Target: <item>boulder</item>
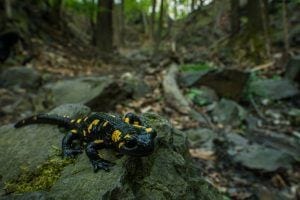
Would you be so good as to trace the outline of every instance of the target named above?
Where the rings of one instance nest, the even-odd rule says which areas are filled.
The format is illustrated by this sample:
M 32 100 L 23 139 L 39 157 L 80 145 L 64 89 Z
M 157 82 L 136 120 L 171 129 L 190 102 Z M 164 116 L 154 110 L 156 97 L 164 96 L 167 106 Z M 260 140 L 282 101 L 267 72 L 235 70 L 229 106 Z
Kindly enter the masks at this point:
M 293 166 L 291 165 L 296 162 L 295 158 L 288 152 L 280 148 L 275 148 L 269 147 L 264 144 L 259 144 L 249 140 L 242 136 L 238 134 L 234 133 L 226 133 L 225 140 L 231 144 L 227 150 L 228 155 L 231 157 L 232 161 L 252 170 L 260 170 L 263 172 L 273 172 L 279 169 L 289 169 Z M 261 140 L 266 141 L 262 137 Z
M 68 80 L 62 80 L 52 83 L 45 85 L 44 89 L 47 96 L 47 101 L 49 101 L 55 106 L 67 103 L 81 103 L 87 105 L 95 111 L 106 111 L 113 110 L 115 105 L 128 97 L 128 92 L 122 89 L 119 84 L 115 82 L 112 78 L 108 77 L 81 77 L 77 78 Z
M 72 164 L 60 164 L 59 171 L 52 170 L 51 163 L 61 163 L 61 158 L 51 153 L 51 146 L 59 146 L 61 140 L 63 135 L 56 126 L 50 125 L 32 125 L 18 129 L 14 129 L 12 125 L 5 126 L 0 128 L 0 160 L 1 188 L 9 186 L 14 189 L 13 184 L 22 185 L 29 179 L 20 179 L 20 177 L 26 177 L 20 167 L 28 167 L 30 171 L 40 170 L 47 167 L 46 173 L 41 174 L 45 181 L 52 180 L 51 185 L 47 185 L 47 188 L 41 188 L 40 185 L 24 187 L 25 191 L 17 193 L 13 191 L 9 194 L 2 194 L 4 199 L 91 199 L 198 199 L 211 199 L 216 200 L 224 198 L 219 194 L 202 179 L 192 163 L 188 150 L 186 136 L 181 132 L 173 128 L 167 120 L 157 115 L 148 113 L 142 116 L 143 121 L 150 126 L 156 129 L 158 133 L 155 143 L 155 149 L 154 153 L 147 157 L 132 157 L 124 156 L 120 159 L 117 159 L 114 152 L 109 150 L 99 151 L 117 164 L 111 168 L 110 172 L 101 171 L 94 173 L 86 155 L 82 154 L 78 156 Z M 56 109 L 51 113 L 67 114 L 71 116 L 85 114 L 89 109 L 83 106 L 75 105 L 64 105 Z M 55 171 L 55 180 L 48 174 L 52 174 Z M 21 182 L 10 182 L 17 179 Z M 36 177 L 38 173 L 33 173 Z
M 221 99 L 221 100 L 214 109 L 212 113 L 213 119 L 216 122 L 220 124 L 226 125 L 234 127 L 238 126 L 246 119 L 247 113 L 245 109 L 234 101 L 225 99 Z
M 0 74 L 0 87 L 10 88 L 13 87 L 18 87 L 30 89 L 34 89 L 38 88 L 41 84 L 42 79 L 40 74 L 32 68 L 22 66 L 20 67 L 12 67 L 5 70 Z
M 249 90 L 253 95 L 273 100 L 278 100 L 295 96 L 300 93 L 296 86 L 293 85 L 291 81 L 282 79 L 277 79 L 279 80 L 273 79 L 258 79 L 260 80 L 255 80 L 250 83 L 249 86 Z
M 189 74 L 182 76 L 186 78 L 180 78 L 182 79 L 184 84 L 186 85 L 195 87 L 206 86 L 213 89 L 217 94 L 218 96 L 238 101 L 241 100 L 244 91 L 247 85 L 247 83 L 249 79 L 249 74 L 238 70 L 230 69 L 225 69 L 221 70 L 215 70 L 205 71 L 199 72 L 193 75 Z M 188 80 L 186 79 L 190 79 L 189 81 L 185 81 L 183 80 Z
M 289 80 L 294 81 L 300 86 L 300 55 L 299 55 L 291 58 L 288 62 L 286 66 L 285 77 L 285 78 Z
M 122 80 L 123 89 L 129 93 L 127 94 L 132 94 L 132 96 L 134 99 L 138 99 L 142 97 L 145 97 L 146 94 L 150 92 L 150 88 L 141 77 L 139 77 L 133 74 L 128 72 L 128 73 L 123 74 L 121 78 Z

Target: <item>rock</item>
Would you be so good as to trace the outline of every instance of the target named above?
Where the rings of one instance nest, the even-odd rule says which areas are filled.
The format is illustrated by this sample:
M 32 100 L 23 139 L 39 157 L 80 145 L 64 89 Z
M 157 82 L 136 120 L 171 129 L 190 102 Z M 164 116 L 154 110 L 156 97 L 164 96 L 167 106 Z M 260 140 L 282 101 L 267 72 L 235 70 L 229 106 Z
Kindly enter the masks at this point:
M 154 153 L 147 157 L 140 158 L 124 156 L 118 160 L 110 150 L 100 151 L 101 154 L 109 155 L 108 159 L 113 160 L 116 164 L 109 172 L 101 171 L 94 173 L 86 155 L 82 154 L 78 156 L 74 163 L 63 167 L 59 177 L 48 190 L 39 189 L 39 191 L 33 190 L 26 193 L 5 195 L 6 199 L 24 199 L 31 197 L 35 197 L 39 199 L 151 199 L 209 199 L 220 200 L 224 198 L 219 194 L 204 181 L 199 177 L 199 173 L 193 166 L 188 151 L 186 136 L 181 132 L 173 128 L 168 121 L 155 114 L 144 114 L 142 117 L 145 123 L 156 129 L 159 135 L 156 140 L 156 145 Z M 19 129 L 15 129 L 11 126 L 0 127 L 0 151 L 1 157 L 0 174 L 2 175 L 1 186 L 3 189 L 4 183 L 19 176 L 21 172 L 19 168 L 24 162 L 31 166 L 30 170 L 34 170 L 37 165 L 44 164 L 50 155 L 51 145 L 59 146 L 62 136 L 57 127 L 52 125 L 32 125 Z M 87 111 L 86 107 L 80 107 L 69 105 L 67 106 L 62 106 L 53 111 L 59 113 L 68 111 L 68 115 Z M 56 160 L 62 160 L 58 156 Z M 71 113 L 74 109 L 75 113 Z
M 199 147 L 207 149 L 212 150 L 214 145 L 213 142 L 213 141 L 217 136 L 217 134 L 211 130 L 209 129 L 203 128 L 199 128 L 201 129 L 192 129 L 185 131 L 186 134 L 188 138 L 189 143 L 191 148 L 199 148 Z
M 0 87 L 4 87 L 9 88 L 14 87 L 18 87 L 30 89 L 34 89 L 38 88 L 41 84 L 42 79 L 39 73 L 33 69 L 28 67 L 23 66 L 21 67 L 12 67 L 5 70 L 0 74 Z
M 238 70 L 228 69 L 225 69 L 221 70 L 212 70 L 205 74 L 199 77 L 199 80 L 195 81 L 192 85 L 194 87 L 206 86 L 213 89 L 217 94 L 220 97 L 222 97 L 238 101 L 242 98 L 243 93 L 247 85 L 247 83 L 249 79 L 249 74 Z
M 247 168 L 255 170 L 262 170 L 265 172 L 272 172 L 277 170 L 281 168 L 285 168 L 286 169 L 290 168 L 295 161 L 293 157 L 287 153 L 279 149 L 279 150 L 272 148 L 267 147 L 256 143 L 251 143 L 245 138 L 237 134 L 227 133 L 226 136 L 226 140 L 231 143 L 231 144 L 227 152 L 231 157 L 234 162 L 238 163 Z
M 286 66 L 285 76 L 284 77 L 289 80 L 294 81 L 300 86 L 300 55 L 299 55 L 291 58 L 288 62 Z
M 221 99 L 221 100 L 217 105 L 212 112 L 213 120 L 218 123 L 225 125 L 229 125 L 233 127 L 239 126 L 242 122 L 246 118 L 247 114 L 243 107 L 242 107 L 234 101 L 225 99 Z
M 249 86 L 249 90 L 253 95 L 258 96 L 263 98 L 267 98 L 273 100 L 278 100 L 295 96 L 295 95 L 299 94 L 299 90 L 289 81 L 288 80 L 284 80 L 278 79 L 280 80 L 270 79 L 265 79 L 263 80 L 256 80 L 251 82 Z
M 11 125 L 8 125 L 0 127 L 0 162 L 2 163 L 0 166 L 0 178 L 1 176 L 0 185 L 3 189 L 3 184 L 9 180 L 17 177 L 21 172 L 21 167 L 25 166 L 31 170 L 37 166 L 45 161 L 51 153 L 51 146 L 56 146 L 60 148 L 61 141 L 63 134 L 59 131 L 57 126 L 45 125 L 33 125 L 25 127 L 21 129 L 16 129 Z M 89 108 L 81 105 L 66 105 L 57 108 L 50 113 L 55 114 L 60 114 L 63 110 L 64 115 L 68 115 L 72 117 L 78 117 L 88 113 Z M 2 189 L 0 195 L 3 192 Z
M 298 125 L 299 127 L 300 121 L 300 109 L 292 108 L 292 109 L 287 112 L 289 113 L 287 113 L 290 118 L 291 124 L 296 126 Z
M 47 84 L 44 88 L 49 100 L 55 106 L 67 103 L 81 103 L 87 105 L 95 111 L 106 111 L 113 110 L 115 105 L 128 97 L 128 93 L 120 87 L 118 83 L 114 82 L 111 78 L 107 77 L 82 77 L 74 79 L 67 80 L 63 80 L 53 83 Z
M 131 94 L 134 99 L 139 99 L 137 98 L 145 97 L 146 94 L 150 92 L 150 88 L 144 81 L 144 80 L 139 77 L 133 75 L 133 74 L 130 73 L 126 73 L 122 75 L 123 86 L 124 90 Z
M 181 72 L 178 78 L 179 85 L 183 87 L 190 87 L 194 85 L 198 80 L 209 72 L 211 70 L 205 70 L 201 71 L 197 71 L 189 72 L 191 71 L 185 72 Z
M 244 166 L 248 168 L 258 170 L 262 170 L 266 172 L 270 172 L 278 170 L 280 168 L 286 168 L 284 169 L 291 168 L 291 165 L 294 161 L 294 160 L 291 156 L 281 151 L 269 148 L 264 147 L 260 145 L 258 145 L 252 144 L 254 145 L 249 145 L 243 148 L 243 150 L 237 150 L 239 151 L 236 155 L 232 156 L 235 161 L 240 163 Z

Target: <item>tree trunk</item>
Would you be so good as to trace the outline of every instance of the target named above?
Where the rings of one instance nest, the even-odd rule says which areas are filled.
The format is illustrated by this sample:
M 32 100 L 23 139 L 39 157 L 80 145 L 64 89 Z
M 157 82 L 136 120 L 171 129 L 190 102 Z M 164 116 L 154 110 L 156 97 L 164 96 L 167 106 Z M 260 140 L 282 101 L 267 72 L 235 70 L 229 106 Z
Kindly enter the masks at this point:
M 271 58 L 271 43 L 269 33 L 269 26 L 268 9 L 268 0 L 260 0 L 261 14 L 263 29 L 265 40 L 265 44 L 266 52 L 268 57 Z
M 191 11 L 192 13 L 195 9 L 195 1 L 197 0 L 191 0 Z
M 240 29 L 240 24 L 239 7 L 239 0 L 231 0 L 230 5 L 231 3 L 231 13 L 230 17 L 231 25 L 231 36 L 234 36 L 239 33 Z
M 178 14 L 177 7 L 177 3 L 178 5 L 177 0 L 174 0 L 174 9 L 173 7 L 174 11 L 173 10 L 174 14 L 174 18 L 177 19 Z
M 97 18 L 95 34 L 96 45 L 100 51 L 105 52 L 112 52 L 113 48 L 113 34 L 112 17 L 113 1 L 111 0 L 98 0 L 98 7 Z
M 120 42 L 121 28 L 120 30 L 121 26 L 121 21 L 120 23 L 121 17 L 121 5 L 120 3 L 116 3 L 114 6 L 113 13 L 113 31 L 114 29 L 113 42 L 114 46 L 118 47 L 119 45 L 120 47 Z
M 5 7 L 6 17 L 9 19 L 13 18 L 12 17 L 12 11 L 11 0 L 5 0 Z
M 124 46 L 125 42 L 124 40 L 125 36 L 124 38 L 125 30 L 125 0 L 121 0 L 121 6 L 120 21 L 120 45 L 123 46 Z
M 247 15 L 248 20 L 247 27 L 251 34 L 252 33 L 263 32 L 263 22 L 261 9 L 262 9 L 261 6 L 260 0 L 248 0 L 246 5 Z
M 156 9 L 156 5 L 157 1 L 156 0 L 152 0 L 152 10 L 151 14 L 150 27 L 150 39 L 153 44 L 155 40 L 155 19 Z
M 155 40 L 156 41 L 155 44 L 155 51 L 159 49 L 157 48 L 159 48 L 162 37 L 162 32 L 163 26 L 164 20 L 163 22 L 164 14 L 164 0 L 161 0 L 160 9 L 159 19 L 157 32 Z
M 54 12 L 57 16 L 58 17 L 60 18 L 61 16 L 61 10 L 62 4 L 62 0 L 54 0 L 53 3 L 53 10 Z
M 288 33 L 288 19 L 286 9 L 287 11 L 286 4 L 286 0 L 283 0 L 282 5 L 282 20 L 284 35 L 284 43 L 286 54 L 289 50 L 289 46 Z

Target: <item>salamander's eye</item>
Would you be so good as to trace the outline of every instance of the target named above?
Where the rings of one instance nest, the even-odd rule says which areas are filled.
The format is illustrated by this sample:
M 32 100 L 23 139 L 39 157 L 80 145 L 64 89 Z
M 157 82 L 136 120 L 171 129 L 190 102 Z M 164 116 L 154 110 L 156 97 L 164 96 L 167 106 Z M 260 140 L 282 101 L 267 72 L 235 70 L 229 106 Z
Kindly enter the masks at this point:
M 125 147 L 128 148 L 132 148 L 136 147 L 137 143 L 137 140 L 135 139 L 129 139 L 131 140 L 127 140 L 125 144 Z

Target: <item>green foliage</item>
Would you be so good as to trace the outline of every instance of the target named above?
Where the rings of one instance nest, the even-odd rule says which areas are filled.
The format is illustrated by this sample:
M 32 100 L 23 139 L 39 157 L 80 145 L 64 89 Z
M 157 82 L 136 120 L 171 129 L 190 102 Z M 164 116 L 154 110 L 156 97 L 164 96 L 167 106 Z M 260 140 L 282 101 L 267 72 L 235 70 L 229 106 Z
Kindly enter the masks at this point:
M 186 95 L 186 97 L 190 100 L 195 104 L 199 106 L 204 106 L 209 104 L 211 102 L 206 98 L 205 97 L 205 93 L 203 91 L 196 88 L 192 88 L 190 89 L 189 89 Z
M 249 101 L 252 99 L 253 99 L 254 89 L 252 86 L 252 83 L 259 80 L 260 79 L 262 79 L 259 76 L 259 72 L 251 72 L 250 77 L 247 83 L 247 85 L 244 91 L 244 94 L 243 95 L 246 100 Z
M 138 20 L 141 16 L 142 13 L 149 13 L 152 3 L 152 1 L 148 0 L 144 0 L 134 1 L 130 0 L 132 1 L 126 1 L 125 6 L 125 12 L 126 20 L 130 22 Z
M 181 71 L 186 72 L 191 72 L 202 71 L 211 69 L 215 66 L 211 63 L 200 63 L 196 64 L 185 64 L 180 67 Z
M 187 96 L 187 98 L 196 104 L 200 106 L 206 105 L 207 103 L 208 102 L 204 99 L 198 99 L 197 97 L 202 95 L 203 92 L 200 90 L 192 88 L 192 89 L 189 90 L 186 96 Z
M 80 1 L 76 0 L 64 0 L 63 3 L 63 4 L 65 7 L 70 9 L 78 13 L 83 14 L 89 16 L 94 16 L 97 9 L 97 1 L 95 0 L 84 0 Z M 56 0 L 51 0 L 54 1 Z

